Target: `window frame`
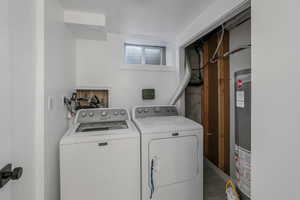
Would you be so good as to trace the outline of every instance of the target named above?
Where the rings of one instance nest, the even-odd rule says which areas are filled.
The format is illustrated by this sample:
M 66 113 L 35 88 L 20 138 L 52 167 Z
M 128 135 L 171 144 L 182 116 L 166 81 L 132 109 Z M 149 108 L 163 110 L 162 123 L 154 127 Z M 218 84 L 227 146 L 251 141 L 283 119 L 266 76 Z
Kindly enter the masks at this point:
M 124 45 L 124 64 L 129 65 L 147 65 L 152 66 L 150 65 L 163 66 L 167 66 L 166 61 L 166 46 L 160 46 L 150 45 L 146 45 L 130 43 L 125 42 Z M 127 58 L 126 47 L 128 46 L 136 47 L 140 47 L 142 48 L 141 63 L 135 64 L 133 64 L 127 63 Z M 146 48 L 153 49 L 159 49 L 160 51 L 160 64 L 147 64 L 146 62 L 145 53 L 145 49 L 148 49 Z

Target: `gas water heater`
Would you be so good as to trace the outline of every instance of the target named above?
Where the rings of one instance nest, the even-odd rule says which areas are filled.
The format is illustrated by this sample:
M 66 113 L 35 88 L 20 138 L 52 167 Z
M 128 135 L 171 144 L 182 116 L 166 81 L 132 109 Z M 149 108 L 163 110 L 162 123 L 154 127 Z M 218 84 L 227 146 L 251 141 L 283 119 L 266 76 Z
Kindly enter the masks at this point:
M 236 183 L 242 200 L 249 200 L 251 197 L 251 191 L 250 187 L 251 179 L 251 72 L 250 68 L 245 70 L 237 71 L 235 74 L 235 167 Z

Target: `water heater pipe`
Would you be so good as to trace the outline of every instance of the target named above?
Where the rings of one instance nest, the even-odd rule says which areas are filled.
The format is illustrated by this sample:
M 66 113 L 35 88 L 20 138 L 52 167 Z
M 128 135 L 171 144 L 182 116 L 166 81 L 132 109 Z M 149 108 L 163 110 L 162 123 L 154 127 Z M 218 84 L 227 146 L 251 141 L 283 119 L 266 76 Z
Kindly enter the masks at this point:
M 175 91 L 175 92 L 170 102 L 170 105 L 175 105 L 178 101 L 179 99 L 182 95 L 189 82 L 191 78 L 191 69 L 189 57 L 187 52 L 186 57 L 185 74 L 183 79 Z

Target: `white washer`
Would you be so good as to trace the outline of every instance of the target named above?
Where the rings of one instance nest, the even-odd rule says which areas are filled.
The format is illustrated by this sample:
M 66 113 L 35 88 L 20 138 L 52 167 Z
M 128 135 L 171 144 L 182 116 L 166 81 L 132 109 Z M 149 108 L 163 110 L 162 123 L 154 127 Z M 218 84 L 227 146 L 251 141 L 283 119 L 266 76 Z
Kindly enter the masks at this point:
M 142 187 L 141 192 L 142 200 L 147 200 L 151 199 L 158 200 L 203 200 L 203 129 L 201 125 L 193 121 L 179 115 L 175 106 L 150 106 L 148 107 L 137 107 L 133 109 L 133 119 L 141 134 L 141 177 Z
M 87 110 L 80 110 L 77 114 L 75 121 L 75 125 L 71 127 L 62 139 L 60 143 L 60 162 L 61 184 L 61 200 L 97 200 L 101 199 L 106 200 L 140 200 L 140 143 L 139 134 L 134 125 L 130 120 L 128 111 L 125 109 L 89 109 Z

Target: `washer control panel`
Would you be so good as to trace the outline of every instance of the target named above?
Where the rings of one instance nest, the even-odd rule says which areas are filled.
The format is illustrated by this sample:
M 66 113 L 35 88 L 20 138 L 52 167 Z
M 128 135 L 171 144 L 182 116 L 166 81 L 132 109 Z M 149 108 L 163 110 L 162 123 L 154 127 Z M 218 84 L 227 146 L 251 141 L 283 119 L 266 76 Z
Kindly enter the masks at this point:
M 83 109 L 78 111 L 76 115 L 75 122 L 76 123 L 88 123 L 99 122 L 116 121 L 120 121 L 129 120 L 129 114 L 127 110 L 125 109 L 116 109 L 112 108 L 110 109 L 104 108 L 101 108 L 97 109 Z
M 136 107 L 133 111 L 135 118 L 144 118 L 149 117 L 166 116 L 177 116 L 178 114 L 177 108 L 174 106 L 149 106 L 151 107 L 144 106 L 146 107 L 140 106 L 142 107 Z

